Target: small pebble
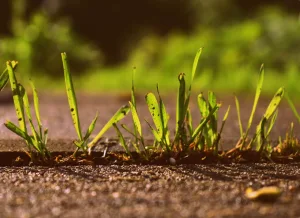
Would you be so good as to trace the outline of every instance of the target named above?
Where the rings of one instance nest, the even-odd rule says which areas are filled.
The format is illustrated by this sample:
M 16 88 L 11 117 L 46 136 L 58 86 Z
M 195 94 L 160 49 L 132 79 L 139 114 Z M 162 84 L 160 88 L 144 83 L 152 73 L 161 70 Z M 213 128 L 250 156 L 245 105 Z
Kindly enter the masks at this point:
M 170 164 L 172 165 L 176 165 L 176 160 L 175 159 L 171 157 L 169 160 Z

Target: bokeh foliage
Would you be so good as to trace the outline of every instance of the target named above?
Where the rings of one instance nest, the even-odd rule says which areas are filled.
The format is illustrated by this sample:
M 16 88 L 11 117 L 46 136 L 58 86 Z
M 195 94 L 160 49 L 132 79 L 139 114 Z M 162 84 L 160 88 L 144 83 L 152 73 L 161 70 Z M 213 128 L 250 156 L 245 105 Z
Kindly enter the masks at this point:
M 172 78 L 180 72 L 189 72 L 191 68 L 190 62 L 199 46 L 204 48 L 196 78 L 199 82 L 199 88 L 211 88 L 218 90 L 246 91 L 253 88 L 256 81 L 253 76 L 258 70 L 261 63 L 265 63 L 266 69 L 266 77 L 270 77 L 266 86 L 273 90 L 272 86 L 284 85 L 291 89 L 299 90 L 296 82 L 299 78 L 299 59 L 298 38 L 300 31 L 300 24 L 296 14 L 288 13 L 278 7 L 266 7 L 260 3 L 254 4 L 247 16 L 243 16 L 246 10 L 242 3 L 237 4 L 234 0 L 189 1 L 188 7 L 184 7 L 184 16 L 191 16 L 185 20 L 187 29 L 181 28 L 173 29 L 168 27 L 166 32 L 159 28 L 154 28 L 148 25 L 149 21 L 132 23 L 134 30 L 130 29 L 122 35 L 113 35 L 113 40 L 117 37 L 124 41 L 123 46 L 119 47 L 120 52 L 126 51 L 126 59 L 122 62 L 117 62 L 115 66 L 105 64 L 106 53 L 102 53 L 100 49 L 89 41 L 83 39 L 83 34 L 76 33 L 76 24 L 67 19 L 53 19 L 44 7 L 29 14 L 25 13 L 28 8 L 25 0 L 15 0 L 12 6 L 11 36 L 0 37 L 0 62 L 4 64 L 6 60 L 17 59 L 20 63 L 20 70 L 23 75 L 40 78 L 40 82 L 37 86 L 49 85 L 49 79 L 62 78 L 62 70 L 60 64 L 60 52 L 67 52 L 75 75 L 81 75 L 74 80 L 79 87 L 92 91 L 99 90 L 120 90 L 130 87 L 131 78 L 130 74 L 133 66 L 137 66 L 136 88 L 147 88 L 158 82 L 163 83 L 165 88 L 174 88 L 176 83 Z M 118 26 L 102 25 L 104 21 L 100 19 L 99 26 L 92 25 L 97 21 L 90 20 L 91 27 L 95 33 L 106 34 L 106 29 L 125 30 L 123 25 Z M 165 22 L 171 19 L 161 20 L 161 26 Z M 156 8 L 154 3 L 147 6 Z M 116 47 L 120 42 L 111 43 Z M 72 4 L 66 0 L 65 5 Z M 167 4 L 162 2 L 162 8 Z M 145 80 L 145 75 L 151 75 Z M 153 23 L 158 20 L 153 18 Z M 135 14 L 141 14 L 140 10 Z M 261 10 L 259 6 L 264 6 Z M 95 13 L 90 14 L 94 17 Z M 130 18 L 134 17 L 131 13 Z

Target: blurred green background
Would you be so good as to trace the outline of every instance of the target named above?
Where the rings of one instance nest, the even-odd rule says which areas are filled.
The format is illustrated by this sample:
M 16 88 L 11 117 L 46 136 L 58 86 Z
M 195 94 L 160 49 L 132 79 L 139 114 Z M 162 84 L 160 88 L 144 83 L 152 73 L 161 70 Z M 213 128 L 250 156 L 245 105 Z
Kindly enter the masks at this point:
M 263 1 L 215 0 L 154 0 L 150 1 L 130 0 L 101 1 L 57 0 L 2 0 L 0 11 L 0 62 L 4 70 L 6 60 L 17 59 L 20 63 L 18 70 L 21 79 L 33 78 L 39 88 L 64 91 L 62 66 L 60 58 L 60 52 L 68 52 L 71 70 L 75 77 L 76 88 L 88 92 L 102 92 L 106 91 L 117 92 L 129 91 L 133 66 L 137 67 L 136 84 L 139 91 L 154 90 L 157 82 L 165 93 L 177 88 L 177 75 L 181 72 L 190 73 L 195 52 L 202 46 L 203 51 L 198 68 L 194 91 L 212 90 L 231 94 L 235 92 L 247 92 L 254 90 L 260 65 L 265 63 L 266 77 L 264 88 L 264 94 L 273 94 L 279 86 L 284 86 L 295 95 L 300 92 L 300 38 L 299 1 L 267 0 Z

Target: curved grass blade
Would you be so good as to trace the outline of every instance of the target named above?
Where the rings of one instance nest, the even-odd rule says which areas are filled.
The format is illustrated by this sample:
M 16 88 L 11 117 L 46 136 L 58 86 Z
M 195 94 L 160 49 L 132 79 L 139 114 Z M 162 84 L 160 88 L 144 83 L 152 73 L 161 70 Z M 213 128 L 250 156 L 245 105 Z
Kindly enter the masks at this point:
M 109 128 L 113 126 L 113 124 L 118 122 L 124 118 L 128 113 L 130 111 L 130 107 L 126 105 L 122 107 L 113 115 L 113 116 L 105 125 L 100 131 L 97 135 L 88 145 L 89 149 L 89 153 L 91 153 L 91 148 L 95 146 L 98 141 L 99 141 L 102 136 Z
M 214 143 L 214 151 L 217 152 L 218 152 L 219 143 L 221 138 L 221 133 L 222 135 L 223 129 L 224 127 L 229 114 L 230 109 L 230 105 L 229 105 L 227 110 L 223 118 L 220 130 Z
M 162 139 L 158 133 L 151 125 L 146 119 L 145 121 L 148 125 L 155 138 L 156 141 L 160 143 Z
M 113 123 L 113 127 L 114 127 L 117 133 L 119 140 L 120 143 L 124 149 L 127 154 L 131 156 L 131 152 L 129 150 L 126 142 L 123 136 L 123 135 L 118 127 L 115 123 Z
M 94 118 L 89 126 L 87 131 L 83 139 L 83 141 L 85 141 L 89 138 L 95 127 L 98 117 L 98 113 L 97 111 L 95 118 Z
M 241 149 L 243 149 L 245 142 L 245 141 L 247 137 L 252 124 L 253 119 L 257 106 L 258 102 L 262 89 L 264 78 L 264 66 L 262 63 L 260 70 L 259 79 L 257 85 L 255 96 L 255 97 L 252 109 L 251 114 L 249 118 L 247 128 L 245 134 L 241 143 Z
M 22 138 L 27 142 L 30 144 L 34 144 L 32 142 L 32 138 L 24 131 L 17 126 L 13 123 L 9 121 L 6 121 L 4 124 L 7 128 Z
M 69 105 L 73 122 L 74 126 L 80 141 L 84 140 L 83 139 L 82 136 L 82 132 L 81 130 L 79 116 L 77 102 L 75 91 L 71 75 L 68 64 L 67 60 L 67 56 L 66 53 L 61 53 L 62 60 L 64 73 L 66 89 Z

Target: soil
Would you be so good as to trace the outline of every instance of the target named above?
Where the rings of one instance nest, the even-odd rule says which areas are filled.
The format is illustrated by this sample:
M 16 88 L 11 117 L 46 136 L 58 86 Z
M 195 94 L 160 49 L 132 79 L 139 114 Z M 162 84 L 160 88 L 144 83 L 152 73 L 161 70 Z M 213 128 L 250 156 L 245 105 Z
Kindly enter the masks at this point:
M 46 167 L 42 166 L 24 166 L 20 167 L 4 166 L 0 167 L 0 217 L 243 217 L 300 217 L 300 163 L 279 164 L 269 163 L 225 164 L 188 164 L 166 165 L 98 165 Z M 66 97 L 41 95 L 40 99 L 42 120 L 44 126 L 49 128 L 50 143 L 50 150 L 54 152 L 73 152 L 72 140 L 77 138 L 73 128 Z M 112 96 L 92 96 L 82 95 L 78 96 L 79 110 L 84 131 L 95 115 L 99 110 L 99 118 L 95 132 L 97 133 L 108 119 L 119 107 L 127 102 L 129 98 L 128 94 Z M 239 137 L 239 130 L 233 98 L 223 97 L 224 104 L 220 112 L 221 118 L 226 110 L 229 103 L 232 107 L 228 120 L 225 126 L 222 141 L 223 149 L 229 149 L 233 147 Z M 22 152 L 26 145 L 2 125 L 0 129 L 0 153 L 11 152 Z M 282 192 L 280 198 L 271 198 L 271 201 L 255 201 L 245 198 L 245 190 L 249 187 L 256 189 L 267 186 L 278 186 Z M 291 121 L 296 120 L 287 105 L 283 104 L 280 108 L 277 124 L 272 133 L 272 139 L 277 140 L 279 135 L 284 137 Z M 0 108 L 0 123 L 8 119 L 17 122 L 11 101 L 2 100 Z M 250 113 L 253 100 L 246 97 L 240 99 L 242 119 L 245 126 Z M 175 97 L 167 97 L 165 101 L 171 118 L 175 117 Z M 150 120 L 149 113 L 141 96 L 138 102 L 140 115 Z M 267 106 L 268 102 L 262 98 L 254 124 L 257 124 Z M 196 106 L 192 101 L 191 108 L 196 122 L 200 119 Z M 110 131 L 104 136 L 111 140 L 116 137 L 114 131 Z M 144 123 L 145 136 L 150 136 L 150 132 Z M 132 126 L 129 117 L 121 122 Z M 295 123 L 295 134 L 299 133 L 299 125 Z M 250 134 L 256 129 L 255 125 Z M 115 146 L 118 152 L 119 147 Z M 169 123 L 174 123 L 173 119 Z

